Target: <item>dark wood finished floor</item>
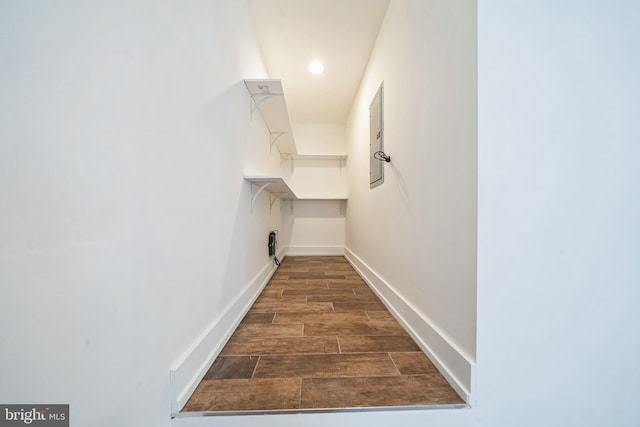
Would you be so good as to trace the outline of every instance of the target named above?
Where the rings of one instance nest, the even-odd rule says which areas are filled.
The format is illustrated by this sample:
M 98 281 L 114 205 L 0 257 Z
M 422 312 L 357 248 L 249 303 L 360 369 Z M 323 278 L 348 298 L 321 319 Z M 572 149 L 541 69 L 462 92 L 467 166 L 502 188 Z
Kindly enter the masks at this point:
M 456 393 L 344 257 L 286 257 L 189 400 L 182 412 L 330 409 L 456 404 L 465 403 Z

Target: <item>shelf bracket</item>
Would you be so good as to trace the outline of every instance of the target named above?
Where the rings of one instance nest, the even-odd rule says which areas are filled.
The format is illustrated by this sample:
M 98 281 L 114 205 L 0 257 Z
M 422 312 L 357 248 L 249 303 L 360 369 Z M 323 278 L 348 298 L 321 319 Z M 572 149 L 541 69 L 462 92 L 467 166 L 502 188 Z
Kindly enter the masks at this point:
M 251 108 L 251 113 L 252 115 L 259 106 L 260 105 L 269 99 L 273 97 L 280 96 L 284 96 L 281 94 L 261 93 L 259 94 L 253 94 L 252 96 L 253 102 L 254 100 L 253 105 Z M 261 99 L 257 100 L 256 97 L 261 97 Z
M 270 154 L 273 146 L 280 137 L 289 133 L 286 132 L 271 132 L 270 135 Z
M 273 132 L 269 135 L 271 135 L 271 144 L 275 143 L 277 140 L 279 138 L 283 135 L 285 135 L 289 133 L 287 132 Z
M 266 189 L 271 183 L 269 182 L 259 186 L 259 189 L 253 194 L 251 204 L 251 212 L 253 215 L 253 213 L 255 202 L 260 193 Z
M 279 198 L 281 193 L 271 193 L 270 198 L 270 215 L 272 210 L 273 205 L 278 198 Z

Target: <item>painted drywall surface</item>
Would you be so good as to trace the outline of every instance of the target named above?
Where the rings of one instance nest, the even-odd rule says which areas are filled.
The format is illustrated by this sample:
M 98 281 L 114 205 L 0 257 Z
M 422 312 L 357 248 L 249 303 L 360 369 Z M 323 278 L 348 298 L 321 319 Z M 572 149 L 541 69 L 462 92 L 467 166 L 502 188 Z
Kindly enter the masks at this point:
M 345 160 L 327 159 L 319 160 L 299 159 L 295 160 L 283 160 L 283 175 L 294 191 L 301 198 L 346 198 L 348 194 L 346 177 Z
M 346 144 L 345 125 L 340 123 L 293 123 L 292 126 L 297 146 L 298 154 L 345 154 L 347 150 Z
M 478 403 L 472 410 L 449 410 L 221 417 L 178 420 L 176 426 L 350 426 L 354 425 L 459 426 L 635 426 L 639 423 L 636 401 L 639 312 L 635 307 L 638 300 L 638 179 L 638 91 L 638 12 L 635 2 L 599 3 L 543 1 L 526 5 L 494 0 L 479 5 L 479 94 L 478 341 Z M 138 251 L 133 251 L 122 228 L 135 222 L 127 208 L 136 200 L 131 185 L 136 167 L 131 162 L 131 148 L 110 133 L 122 132 L 110 122 L 75 129 L 66 123 L 85 123 L 67 110 L 53 108 L 51 99 L 71 99 L 64 80 L 52 86 L 51 77 L 15 58 L 24 47 L 14 32 L 23 29 L 34 37 L 32 47 L 47 43 L 13 3 L 2 2 L 0 17 L 6 35 L 10 28 L 12 50 L 2 43 L 2 84 L 1 110 L 1 200 L 0 332 L 2 336 L 0 398 L 4 401 L 74 397 L 75 419 L 91 425 L 168 425 L 160 414 L 168 410 L 168 400 L 159 403 L 155 396 L 166 392 L 165 383 L 157 384 L 158 358 L 167 358 L 164 349 L 186 328 L 173 329 L 156 314 L 148 321 L 152 303 L 159 303 L 164 318 L 169 315 L 166 285 L 158 292 L 135 289 Z M 85 136 L 96 128 L 106 139 L 102 153 L 57 143 L 67 138 L 50 136 L 64 130 Z M 109 218 L 91 226 L 96 215 L 70 213 L 96 205 L 91 198 L 97 187 Z M 46 61 L 50 70 L 60 59 L 59 51 L 41 49 L 29 61 Z M 22 149 L 17 142 L 24 132 L 41 142 L 37 150 Z M 58 1 L 50 6 L 69 19 L 81 12 Z M 94 3 L 90 10 L 114 23 L 113 3 L 99 10 Z M 129 327 L 90 337 L 97 328 L 108 329 L 115 318 Z M 96 76 L 94 84 L 84 86 L 104 97 L 105 76 Z M 72 159 L 81 159 L 74 164 L 92 182 L 70 179 Z M 146 13 L 135 14 L 130 4 L 125 13 L 140 26 Z M 89 20 L 77 43 L 82 43 L 97 23 Z M 135 79 L 125 88 L 137 94 L 139 81 Z M 41 19 L 37 28 L 53 26 L 51 18 Z M 45 35 L 64 34 L 67 23 Z M 93 236 L 94 244 L 82 243 L 78 236 Z M 59 161 L 60 147 L 66 147 L 68 155 Z M 123 62 L 107 70 L 115 72 L 125 67 Z M 49 135 L 53 142 L 45 146 L 42 135 Z M 124 125 L 131 106 L 117 123 Z M 150 338 L 160 330 L 162 343 Z M 126 128 L 137 126 L 137 113 Z M 56 73 L 59 82 L 69 68 Z M 120 232 L 122 240 L 108 240 Z M 49 10 L 39 3 L 40 14 Z M 96 61 L 96 72 L 105 66 Z
M 242 78 L 266 76 L 244 2 L 230 1 L 143 1 L 116 3 L 72 1 L 42 2 L 3 1 L 0 7 L 0 93 L 0 218 L 0 326 L 0 403 L 70 403 L 72 425 L 119 426 L 169 426 L 168 368 L 258 271 L 269 262 L 265 245 L 268 230 L 280 226 L 280 215 L 269 215 L 268 199 L 261 197 L 252 216 L 249 184 L 243 180 L 245 163 L 252 153 L 260 153 L 264 173 L 279 173 L 279 153 L 270 153 L 264 124 L 250 114 L 250 101 Z
M 345 223 L 346 201 L 333 200 L 339 198 L 343 199 L 347 196 L 346 173 L 343 160 L 285 160 L 282 165 L 283 173 L 298 197 L 312 199 L 316 198 L 325 200 L 307 200 L 285 201 L 281 210 L 286 224 L 284 227 L 289 233 L 287 240 L 284 236 L 282 240 L 288 246 L 302 246 L 307 247 L 320 246 L 345 247 Z
M 330 253 L 336 253 L 337 248 L 344 248 L 345 242 L 345 206 L 342 201 L 328 200 L 319 201 L 309 200 L 294 201 L 293 214 L 289 216 L 291 235 L 288 245 L 292 254 L 302 254 L 307 253 L 314 254 Z M 287 211 L 289 207 L 282 208 Z
M 346 203 L 330 199 L 347 198 L 346 159 L 315 159 L 306 157 L 301 159 L 287 159 L 282 161 L 282 174 L 299 197 L 310 199 L 328 199 L 315 201 L 311 200 L 295 201 L 293 211 L 290 205 L 284 207 L 285 228 L 291 232 L 287 245 L 292 247 L 292 253 L 312 253 L 321 254 L 329 252 L 335 254 L 335 250 L 326 248 L 343 248 L 345 244 L 345 219 Z M 312 124 L 297 124 L 292 125 L 299 155 L 342 155 L 346 154 L 345 128 L 343 124 L 322 123 Z
M 636 426 L 640 421 L 635 395 L 640 374 L 635 367 L 640 350 L 640 315 L 636 305 L 640 295 L 640 212 L 639 125 L 636 112 L 640 111 L 640 29 L 640 10 L 636 2 L 538 2 L 525 8 L 506 1 L 479 2 L 479 103 L 478 402 L 485 402 L 485 419 L 500 420 L 501 425 L 538 426 Z
M 312 426 L 391 425 L 460 427 L 465 426 L 530 427 L 601 426 L 606 425 L 630 427 L 640 424 L 635 396 L 640 374 L 635 365 L 640 352 L 639 269 L 640 250 L 639 149 L 640 124 L 636 116 L 640 108 L 640 60 L 638 56 L 640 11 L 635 2 L 620 2 L 544 1 L 526 4 L 495 0 L 481 2 L 478 7 L 478 31 L 479 61 L 478 216 L 477 405 L 470 410 L 448 410 L 289 415 L 185 421 L 184 426 Z
M 476 50 L 475 9 L 473 1 L 457 2 L 453 5 L 442 2 L 392 1 L 388 10 L 347 126 L 349 144 L 348 177 L 350 198 L 347 219 L 346 246 L 374 270 L 401 295 L 408 300 L 470 360 L 475 358 L 476 299 Z M 385 168 L 384 185 L 369 189 L 369 105 L 377 89 L 384 80 L 384 150 L 393 160 Z

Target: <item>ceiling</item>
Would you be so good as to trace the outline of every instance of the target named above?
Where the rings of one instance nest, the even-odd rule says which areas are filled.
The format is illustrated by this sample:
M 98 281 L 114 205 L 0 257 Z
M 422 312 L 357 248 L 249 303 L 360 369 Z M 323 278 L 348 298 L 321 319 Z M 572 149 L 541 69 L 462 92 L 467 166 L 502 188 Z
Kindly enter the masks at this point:
M 346 121 L 390 0 L 248 0 L 249 6 L 269 77 L 281 79 L 291 120 L 295 123 L 342 123 Z M 319 75 L 310 74 L 307 67 L 312 60 L 322 61 L 325 71 Z

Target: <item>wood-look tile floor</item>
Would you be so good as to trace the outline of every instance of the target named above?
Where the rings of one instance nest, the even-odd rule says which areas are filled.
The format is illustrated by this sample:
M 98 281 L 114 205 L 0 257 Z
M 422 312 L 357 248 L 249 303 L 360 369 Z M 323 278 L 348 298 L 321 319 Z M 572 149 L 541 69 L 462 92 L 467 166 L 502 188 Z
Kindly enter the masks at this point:
M 182 412 L 220 411 L 225 412 L 307 410 L 459 404 L 465 403 L 456 393 L 344 257 L 286 257 L 186 404 Z

